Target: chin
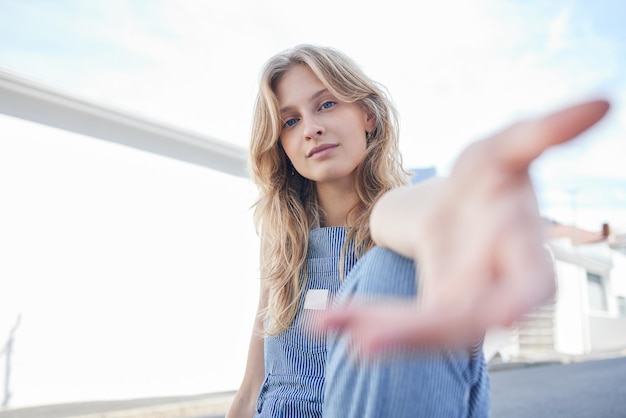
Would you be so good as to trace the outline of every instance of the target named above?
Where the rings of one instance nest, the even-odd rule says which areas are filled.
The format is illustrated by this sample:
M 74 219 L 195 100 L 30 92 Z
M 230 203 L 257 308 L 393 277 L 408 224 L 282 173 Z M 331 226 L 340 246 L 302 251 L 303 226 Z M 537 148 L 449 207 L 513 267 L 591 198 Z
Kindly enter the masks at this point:
M 355 171 L 349 172 L 328 171 L 323 173 L 317 173 L 311 180 L 317 183 L 328 183 L 341 182 L 355 179 Z

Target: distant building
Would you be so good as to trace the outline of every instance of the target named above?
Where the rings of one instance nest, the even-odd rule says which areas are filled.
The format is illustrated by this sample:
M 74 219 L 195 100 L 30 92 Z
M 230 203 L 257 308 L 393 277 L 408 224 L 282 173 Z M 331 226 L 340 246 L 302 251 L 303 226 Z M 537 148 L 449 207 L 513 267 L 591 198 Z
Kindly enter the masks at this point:
M 435 177 L 437 174 L 436 168 L 432 166 L 430 167 L 418 168 L 414 168 L 407 170 L 412 173 L 411 183 L 415 184 L 432 177 Z
M 626 250 L 626 240 L 624 234 L 613 234 L 606 223 L 600 232 L 592 232 L 546 220 L 545 227 L 548 248 L 552 254 L 557 278 L 557 294 L 553 301 L 529 314 L 509 335 L 508 341 L 500 339 L 499 353 L 504 358 L 529 358 L 556 355 L 577 355 L 624 349 L 626 345 Z

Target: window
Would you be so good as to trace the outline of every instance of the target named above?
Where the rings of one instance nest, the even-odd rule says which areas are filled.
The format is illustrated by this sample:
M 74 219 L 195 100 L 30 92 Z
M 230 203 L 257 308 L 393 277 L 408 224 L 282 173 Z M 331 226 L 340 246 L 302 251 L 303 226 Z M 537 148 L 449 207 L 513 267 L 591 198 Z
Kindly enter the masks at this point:
M 589 308 L 593 310 L 599 310 L 606 311 L 608 310 L 607 303 L 606 292 L 603 281 L 602 276 L 593 273 L 587 272 L 588 294 Z

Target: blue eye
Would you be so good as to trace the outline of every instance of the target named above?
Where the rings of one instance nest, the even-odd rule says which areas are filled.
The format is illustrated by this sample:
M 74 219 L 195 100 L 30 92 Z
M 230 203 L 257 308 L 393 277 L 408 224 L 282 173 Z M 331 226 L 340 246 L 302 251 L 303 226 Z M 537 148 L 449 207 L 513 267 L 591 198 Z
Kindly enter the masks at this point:
M 332 107 L 337 103 L 333 101 L 327 101 L 323 103 L 320 108 L 323 109 L 328 109 Z
M 296 122 L 297 124 L 298 119 L 296 118 L 293 118 L 286 120 L 283 125 L 283 127 L 291 127 L 295 125 Z

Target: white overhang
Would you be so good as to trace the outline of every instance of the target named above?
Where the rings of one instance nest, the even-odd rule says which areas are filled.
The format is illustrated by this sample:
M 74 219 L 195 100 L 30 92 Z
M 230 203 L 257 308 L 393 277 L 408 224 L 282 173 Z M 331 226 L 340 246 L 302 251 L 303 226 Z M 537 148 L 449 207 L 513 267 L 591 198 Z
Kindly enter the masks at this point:
M 83 99 L 28 79 L 0 68 L 0 113 L 61 129 L 120 144 L 199 165 L 240 177 L 248 177 L 246 150 L 215 139 L 162 124 Z

